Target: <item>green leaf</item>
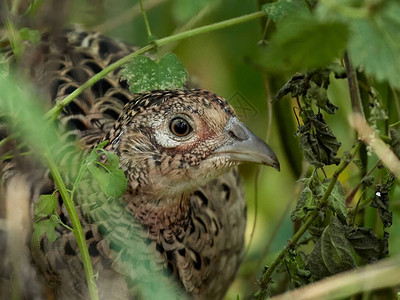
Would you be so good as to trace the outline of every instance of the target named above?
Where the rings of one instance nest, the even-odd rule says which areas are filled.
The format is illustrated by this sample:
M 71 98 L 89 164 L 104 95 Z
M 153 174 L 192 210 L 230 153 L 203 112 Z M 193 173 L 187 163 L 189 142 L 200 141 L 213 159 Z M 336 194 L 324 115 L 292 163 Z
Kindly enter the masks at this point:
M 175 54 L 171 53 L 166 53 L 157 63 L 148 57 L 144 56 L 137 56 L 124 66 L 122 70 L 122 79 L 126 79 L 128 81 L 130 90 L 133 93 L 137 93 L 159 89 L 182 88 L 188 78 L 188 74 L 183 65 Z
M 311 272 L 313 278 L 320 279 L 329 275 L 337 274 L 343 271 L 350 270 L 356 266 L 352 252 L 351 246 L 345 235 L 345 228 L 336 217 L 333 217 L 331 223 L 326 227 L 311 254 L 310 254 L 307 266 Z
M 213 5 L 217 5 L 221 3 L 221 0 L 198 0 L 194 1 L 182 0 L 175 0 L 173 3 L 173 16 L 175 20 L 178 24 L 183 24 L 187 22 L 192 18 L 196 16 L 200 11 L 208 6 Z
M 125 193 L 127 185 L 127 180 L 124 173 L 121 169 L 101 164 L 100 166 L 89 166 L 88 169 L 99 185 L 104 194 L 108 197 L 120 197 Z
M 34 44 L 34 43 L 38 43 L 40 40 L 40 35 L 39 31 L 30 29 L 25 27 L 19 30 L 19 35 L 22 40 L 29 41 Z
M 355 65 L 363 65 L 368 73 L 373 75 L 378 81 L 388 81 L 393 86 L 399 88 L 400 84 L 399 77 L 400 79 L 400 3 L 397 1 L 387 1 L 383 8 L 376 10 L 376 12 L 364 18 L 356 18 L 348 20 L 351 30 L 352 35 L 349 41 L 349 52 L 351 59 Z
M 296 11 L 298 14 L 300 11 L 304 12 L 308 12 L 307 7 L 304 0 L 280 0 L 272 3 L 264 4 L 262 7 L 263 11 L 267 14 L 269 18 L 275 22 L 284 18 L 290 13 Z
M 348 29 L 345 24 L 337 22 L 326 22 L 320 21 L 312 16 L 300 16 L 293 14 L 284 19 L 286 21 L 279 24 L 277 30 L 272 37 L 264 55 L 262 63 L 267 69 L 271 70 L 296 72 L 306 69 L 326 66 L 330 64 L 336 57 L 340 57 L 342 52 L 346 46 L 348 35 Z
M 284 258 L 281 260 L 280 265 L 278 269 L 279 272 L 284 272 L 288 273 L 288 277 L 292 288 L 296 288 L 305 285 L 309 282 L 310 272 L 309 270 L 306 270 L 306 263 L 305 265 L 306 257 L 303 252 L 293 249 L 289 249 L 285 254 Z
M 34 205 L 34 213 L 36 218 L 41 218 L 46 217 L 56 211 L 57 205 L 57 199 L 54 193 L 49 195 L 40 195 L 39 199 Z
M 47 220 L 42 220 L 38 222 L 35 222 L 34 225 L 32 237 L 32 243 L 37 246 L 40 244 L 40 240 L 41 236 L 45 233 L 47 237 L 50 242 L 54 242 L 57 238 L 57 236 L 55 232 L 55 228 L 58 226 L 58 222 L 54 220 L 50 219 L 45 219 Z

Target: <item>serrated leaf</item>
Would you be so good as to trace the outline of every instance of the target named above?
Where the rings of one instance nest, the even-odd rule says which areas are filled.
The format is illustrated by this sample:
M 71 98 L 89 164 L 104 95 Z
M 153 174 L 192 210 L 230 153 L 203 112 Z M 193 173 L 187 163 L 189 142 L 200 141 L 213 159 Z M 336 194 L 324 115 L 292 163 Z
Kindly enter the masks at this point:
M 108 197 L 120 197 L 125 193 L 127 185 L 127 180 L 122 169 L 109 166 L 99 166 L 101 167 L 90 165 L 92 166 L 88 166 L 88 169 L 99 185 L 104 194 Z
M 36 218 L 41 218 L 46 217 L 51 214 L 56 210 L 57 206 L 57 199 L 55 195 L 55 194 L 46 195 L 42 194 L 44 195 L 40 195 L 39 199 L 34 205 L 34 213 Z
M 290 13 L 294 11 L 298 13 L 301 11 L 304 12 L 308 12 L 307 7 L 304 1 L 300 0 L 281 0 L 271 3 L 265 4 L 262 6 L 262 10 L 267 14 L 269 18 L 275 22 L 284 18 Z
M 148 57 L 144 56 L 137 56 L 124 66 L 121 72 L 122 74 L 122 79 L 126 79 L 129 84 L 129 88 L 132 93 L 137 93 L 160 89 L 165 89 L 180 88 L 184 85 L 188 78 L 188 74 L 183 65 L 175 54 L 171 53 L 167 53 L 161 58 L 159 62 L 154 61 Z
M 345 235 L 345 229 L 337 218 L 333 217 L 331 223 L 326 227 L 311 254 L 310 254 L 307 266 L 312 273 L 313 278 L 320 279 L 329 275 L 333 275 L 353 268 L 356 266 L 352 252 L 351 246 Z
M 292 222 L 294 222 L 299 219 L 301 220 L 305 218 L 307 215 L 309 211 L 313 210 L 316 206 L 316 201 L 311 190 L 308 186 L 305 186 L 303 190 L 301 192 L 297 201 L 296 206 L 296 207 L 291 214 L 291 218 Z
M 381 258 L 384 255 L 381 252 L 382 242 L 375 234 L 372 229 L 363 227 L 353 228 L 355 227 L 347 227 L 346 230 L 346 237 L 351 244 L 353 248 L 359 256 L 366 260 L 369 263 L 374 262 Z
M 363 65 L 367 73 L 372 74 L 378 81 L 388 81 L 393 86 L 400 88 L 400 3 L 397 1 L 387 1 L 385 5 L 374 13 L 362 18 L 355 18 L 347 20 L 351 27 L 352 36 L 349 40 L 349 52 L 351 59 L 355 65 Z
M 271 38 L 262 61 L 262 63 L 268 70 L 300 71 L 305 69 L 321 67 L 325 66 L 331 63 L 336 57 L 340 57 L 342 52 L 346 46 L 348 35 L 348 29 L 345 24 L 337 22 L 326 22 L 320 21 L 312 16 L 299 16 L 295 13 L 285 18 L 285 21 L 278 25 L 277 30 Z
M 40 237 L 45 233 L 47 237 L 50 242 L 54 242 L 57 238 L 57 236 L 55 232 L 55 228 L 58 226 L 58 222 L 51 219 L 45 219 L 47 220 L 43 220 L 34 223 L 34 230 L 32 236 L 32 243 L 35 245 L 39 245 L 40 241 Z
M 341 144 L 336 138 L 332 131 L 326 123 L 321 113 L 316 115 L 307 115 L 307 119 L 304 125 L 299 126 L 298 133 L 300 136 L 300 146 L 303 151 L 305 157 L 308 162 L 316 167 L 321 167 L 325 165 L 338 164 L 341 160 L 336 157 L 338 149 L 340 148 Z

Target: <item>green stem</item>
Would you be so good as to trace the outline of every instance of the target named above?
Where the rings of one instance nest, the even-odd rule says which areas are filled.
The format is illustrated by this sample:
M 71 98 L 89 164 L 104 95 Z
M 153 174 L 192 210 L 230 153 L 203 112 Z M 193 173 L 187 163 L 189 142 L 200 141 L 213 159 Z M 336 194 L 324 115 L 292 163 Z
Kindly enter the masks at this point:
M 77 242 L 78 247 L 80 252 L 88 286 L 89 293 L 92 300 L 98 300 L 99 298 L 94 275 L 88 250 L 82 228 L 76 209 L 72 200 L 64 183 L 60 173 L 52 156 L 50 153 L 47 153 L 46 158 L 47 163 L 49 167 L 50 171 L 59 191 L 69 215 L 73 229 L 73 233 Z
M 257 12 L 238 17 L 212 24 L 189 30 L 157 40 L 124 57 L 107 67 L 92 77 L 82 85 L 62 100 L 57 102 L 45 115 L 45 118 L 52 122 L 56 119 L 63 109 L 68 104 L 85 90 L 93 85 L 109 73 L 117 69 L 135 57 L 145 53 L 157 47 L 160 47 L 173 42 L 181 40 L 201 34 L 224 28 L 259 18 L 265 15 L 262 11 Z
M 314 221 L 321 209 L 325 206 L 330 195 L 335 185 L 339 175 L 342 173 L 352 160 L 359 149 L 361 144 L 357 143 L 353 148 L 349 155 L 342 160 L 338 167 L 335 171 L 333 175 L 329 185 L 323 196 L 319 202 L 318 206 L 313 210 L 307 219 L 301 227 L 289 241 L 285 248 L 281 251 L 268 268 L 267 270 L 262 276 L 259 283 L 260 287 L 255 296 L 256 299 L 265 299 L 267 295 L 267 291 L 266 288 L 270 280 L 272 274 L 278 265 L 279 265 L 287 251 L 295 246 L 298 241 L 308 229 Z
M 142 0 L 139 0 L 139 1 L 141 12 L 143 16 L 146 28 L 147 34 L 148 34 L 148 38 L 150 39 L 152 35 L 149 22 L 143 5 Z

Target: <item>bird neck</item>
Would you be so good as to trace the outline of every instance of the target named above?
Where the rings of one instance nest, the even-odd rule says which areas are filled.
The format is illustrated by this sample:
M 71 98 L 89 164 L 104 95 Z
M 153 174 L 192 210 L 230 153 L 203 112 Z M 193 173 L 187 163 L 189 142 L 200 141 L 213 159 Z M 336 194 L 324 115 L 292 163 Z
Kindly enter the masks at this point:
M 138 195 L 128 199 L 126 197 L 125 199 L 127 207 L 138 221 L 147 228 L 151 235 L 158 235 L 160 231 L 173 228 L 176 226 L 180 226 L 187 223 L 190 215 L 189 194 L 183 194 L 181 197 L 167 201 L 167 199 L 162 199 L 159 201 L 154 201 L 143 195 L 142 196 Z

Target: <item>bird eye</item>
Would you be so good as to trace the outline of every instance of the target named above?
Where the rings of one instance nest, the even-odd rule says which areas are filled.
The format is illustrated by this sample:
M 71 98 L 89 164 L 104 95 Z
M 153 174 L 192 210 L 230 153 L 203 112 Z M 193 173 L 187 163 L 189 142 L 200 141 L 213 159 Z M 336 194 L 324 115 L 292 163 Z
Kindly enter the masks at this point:
M 170 131 L 175 135 L 179 137 L 183 137 L 188 135 L 192 130 L 192 128 L 188 122 L 184 119 L 179 117 L 171 120 L 170 125 Z

